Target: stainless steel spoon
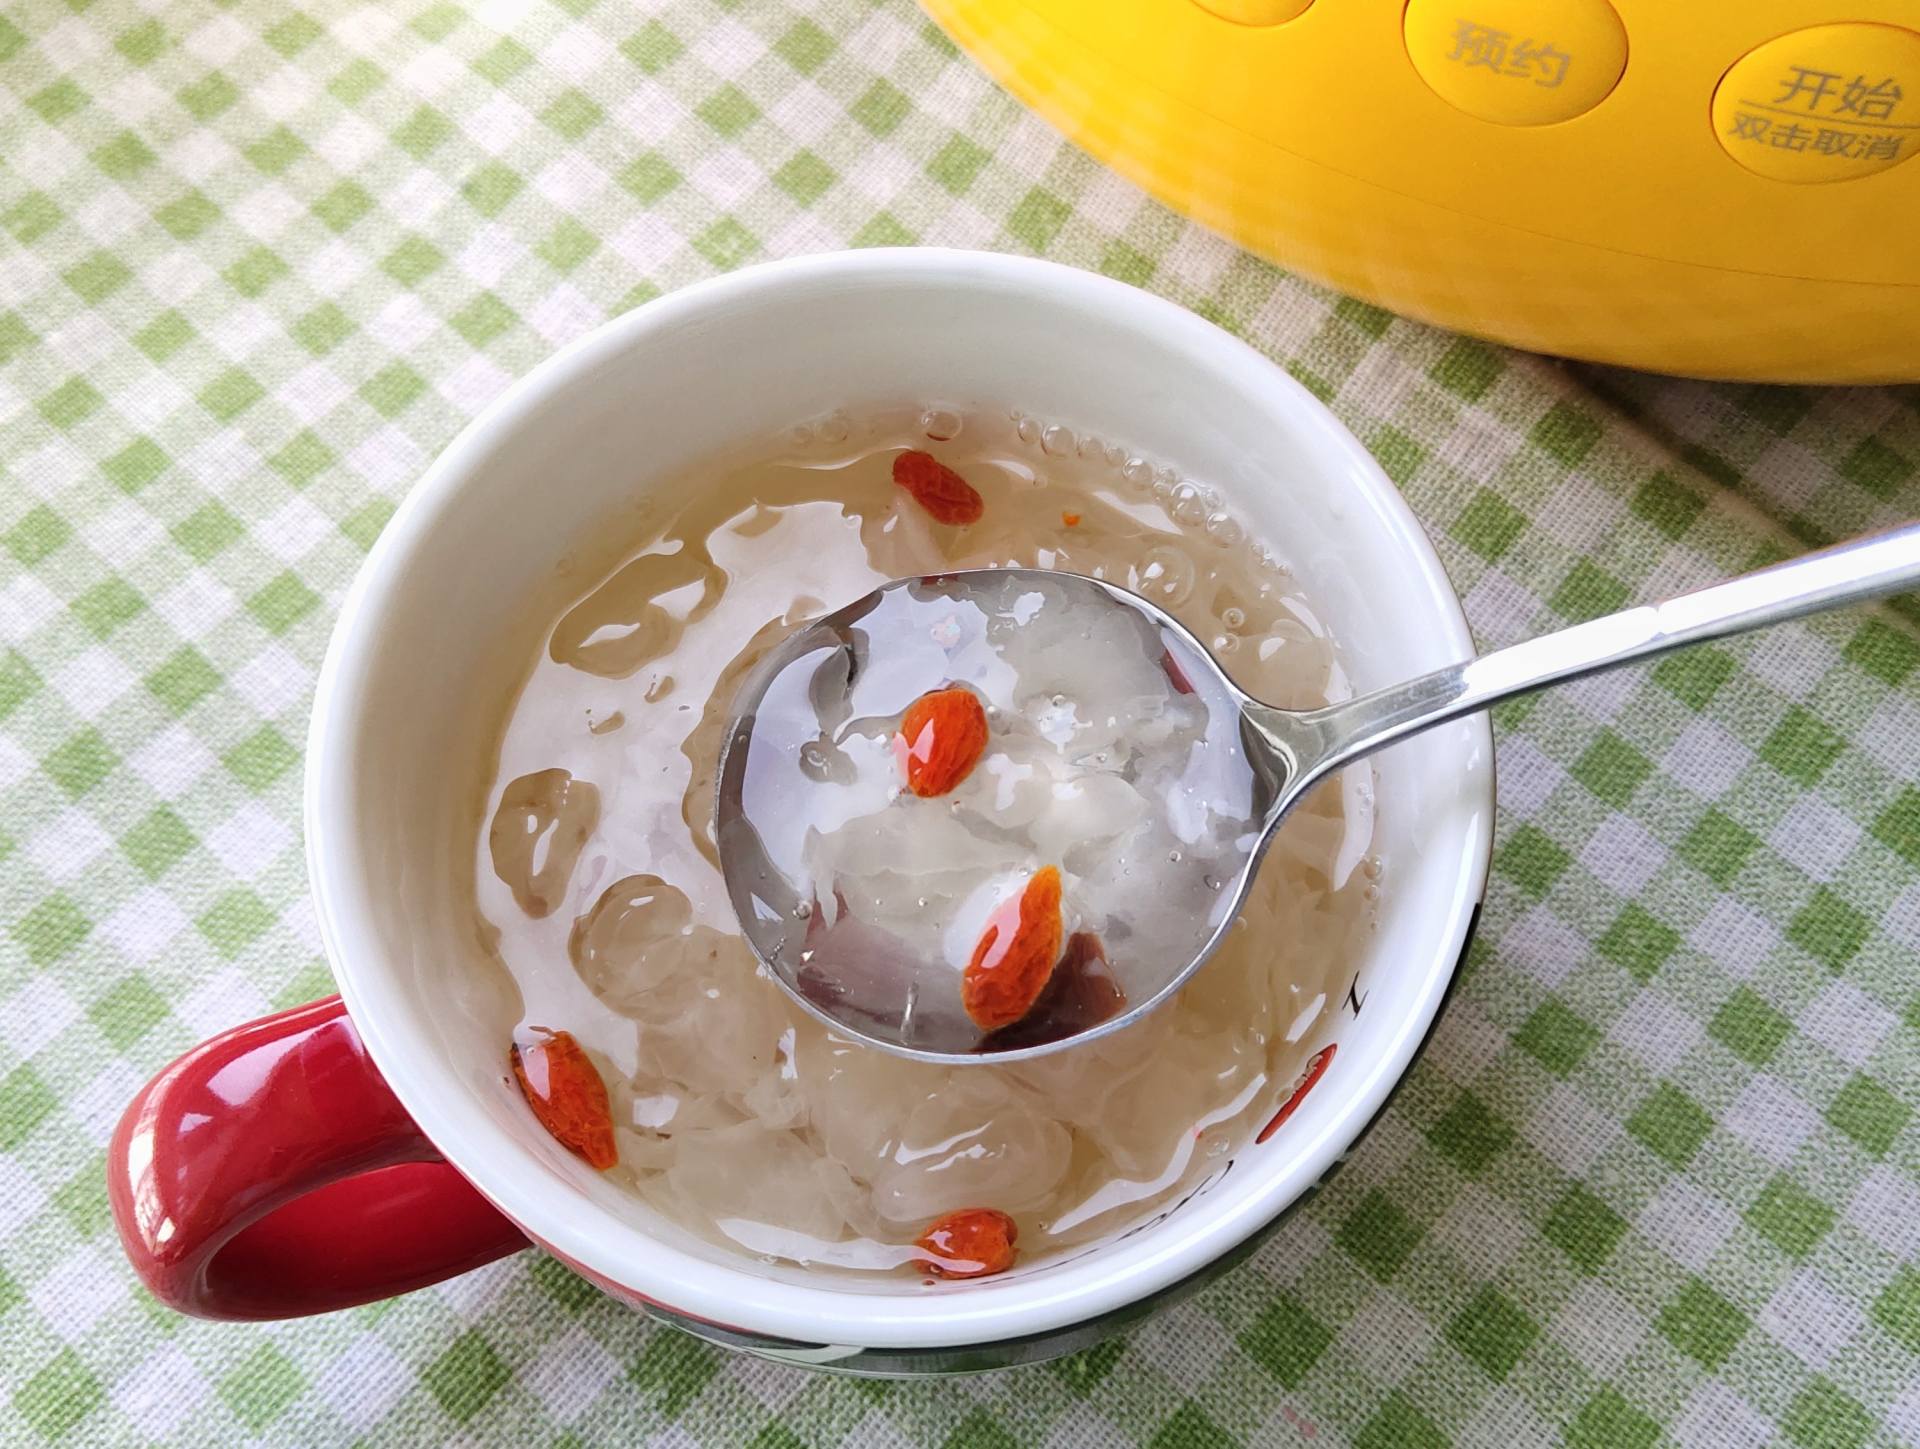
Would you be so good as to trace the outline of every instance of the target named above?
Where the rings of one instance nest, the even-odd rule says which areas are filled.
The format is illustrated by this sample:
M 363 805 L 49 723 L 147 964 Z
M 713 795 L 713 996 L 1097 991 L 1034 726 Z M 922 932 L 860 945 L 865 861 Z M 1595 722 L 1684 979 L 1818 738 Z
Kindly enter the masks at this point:
M 746 939 L 760 961 L 800 1005 L 843 1035 L 901 1055 L 942 1062 L 1005 1061 L 1039 1055 L 1123 1029 L 1169 999 L 1214 954 L 1232 925 L 1268 844 L 1289 810 L 1325 776 L 1400 739 L 1527 692 L 1656 656 L 1673 649 L 1886 595 L 1920 583 L 1920 523 L 1843 544 L 1668 600 L 1582 623 L 1342 703 L 1307 711 L 1282 710 L 1246 695 L 1184 626 L 1149 600 L 1108 582 L 1045 570 L 982 569 L 892 583 L 794 633 L 764 659 L 737 695 L 718 774 L 715 824 L 722 871 Z M 755 739 L 756 723 L 778 716 L 779 697 L 844 687 L 857 672 L 875 670 L 879 621 L 911 608 L 989 609 L 1012 588 L 1042 586 L 1130 612 L 1163 643 L 1176 683 L 1230 718 L 1248 776 L 1246 845 L 1219 892 L 1220 907 L 1153 921 L 1164 959 L 1186 962 L 1163 985 L 1088 1028 L 1037 1041 L 1033 1034 L 985 1036 L 951 1003 L 932 1002 L 910 989 L 898 1007 L 876 1012 L 810 967 L 812 910 L 770 852 L 767 831 L 788 826 L 752 819 L 744 803 L 751 777 L 793 764 L 794 740 Z M 867 967 L 885 971 L 887 942 L 880 941 Z

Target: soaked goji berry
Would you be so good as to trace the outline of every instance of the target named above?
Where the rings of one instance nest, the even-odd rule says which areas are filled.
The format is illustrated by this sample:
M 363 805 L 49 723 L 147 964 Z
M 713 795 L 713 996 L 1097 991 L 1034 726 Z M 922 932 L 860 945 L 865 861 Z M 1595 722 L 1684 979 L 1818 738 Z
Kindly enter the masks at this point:
M 927 799 L 947 793 L 964 780 L 984 752 L 989 730 L 983 705 L 971 691 L 960 687 L 948 687 L 921 695 L 904 713 L 894 742 L 908 786 L 916 795 Z
M 925 1266 L 936 1275 L 951 1278 L 975 1278 L 1001 1273 L 1014 1265 L 1016 1254 L 1017 1224 L 1005 1213 L 994 1209 L 972 1208 L 949 1213 L 930 1225 L 915 1244 L 926 1255 Z
M 1195 690 L 1180 665 L 1169 650 L 1163 650 L 1161 664 L 1163 671 L 1176 692 L 1182 695 L 1191 695 Z
M 936 521 L 946 524 L 965 525 L 978 521 L 984 510 L 983 497 L 956 472 L 923 451 L 903 452 L 895 458 L 892 467 L 894 482 L 909 492 Z
M 1075 1036 L 1113 1017 L 1126 1007 L 1126 994 L 1112 974 L 1098 935 L 1082 931 L 1071 935 L 1048 983 L 1027 1016 L 1009 1026 L 989 1033 L 977 1048 L 986 1053 L 1031 1047 Z
M 1068 511 L 1063 511 L 1061 517 L 1063 525 L 1070 528 L 1079 526 L 1083 518 L 1079 513 Z
M 560 1031 L 528 1044 L 513 1043 L 510 1054 L 514 1074 L 535 1116 L 551 1136 L 601 1171 L 614 1166 L 618 1156 L 607 1089 L 591 1061 L 570 1032 Z
M 1057 868 L 1049 865 L 1033 875 L 1018 896 L 1009 899 L 995 911 L 973 953 L 962 980 L 962 1002 L 970 1018 L 985 1031 L 994 1031 L 1025 1018 L 1048 984 L 1061 951 L 1063 928 L 1061 912 L 1061 877 Z

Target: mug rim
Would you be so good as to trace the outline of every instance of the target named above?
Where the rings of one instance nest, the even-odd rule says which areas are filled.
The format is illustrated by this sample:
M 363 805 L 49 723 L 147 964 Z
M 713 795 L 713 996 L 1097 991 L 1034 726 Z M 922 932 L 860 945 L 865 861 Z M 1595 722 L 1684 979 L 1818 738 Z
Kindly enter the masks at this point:
M 988 1292 L 862 1292 L 777 1281 L 698 1257 L 625 1224 L 648 1245 L 644 1254 L 626 1253 L 592 1227 L 604 1211 L 560 1184 L 497 1170 L 499 1132 L 469 1095 L 434 1080 L 427 1047 L 381 1006 L 400 992 L 354 913 L 350 864 L 355 845 L 343 825 L 352 791 L 355 721 L 367 706 L 367 664 L 395 583 L 415 543 L 456 505 L 464 479 L 546 402 L 611 359 L 711 312 L 738 310 L 772 291 L 913 279 L 931 288 L 1000 287 L 1049 303 L 1095 307 L 1167 347 L 1184 344 L 1217 355 L 1219 368 L 1256 375 L 1276 424 L 1290 429 L 1372 502 L 1384 525 L 1355 534 L 1416 561 L 1437 622 L 1462 659 L 1474 652 L 1461 603 L 1423 529 L 1376 459 L 1318 398 L 1254 348 L 1171 301 L 1101 275 L 1034 258 L 938 248 L 887 248 L 810 255 L 761 264 L 690 284 L 601 325 L 537 365 L 484 408 L 431 463 L 401 501 L 343 599 L 316 686 L 308 740 L 304 803 L 308 871 L 322 943 L 354 1023 L 389 1086 L 435 1148 L 492 1203 L 539 1242 L 605 1281 L 678 1315 L 800 1343 L 931 1349 L 1023 1337 L 1092 1320 L 1178 1284 L 1232 1250 L 1316 1186 L 1376 1119 L 1432 1029 L 1485 887 L 1492 838 L 1492 732 L 1483 714 L 1468 723 L 1462 768 L 1478 759 L 1483 797 L 1467 813 L 1445 917 L 1424 934 L 1433 944 L 1411 1008 L 1315 1137 L 1291 1146 L 1289 1160 L 1255 1193 L 1185 1233 L 1150 1234 L 1033 1279 L 1005 1279 Z

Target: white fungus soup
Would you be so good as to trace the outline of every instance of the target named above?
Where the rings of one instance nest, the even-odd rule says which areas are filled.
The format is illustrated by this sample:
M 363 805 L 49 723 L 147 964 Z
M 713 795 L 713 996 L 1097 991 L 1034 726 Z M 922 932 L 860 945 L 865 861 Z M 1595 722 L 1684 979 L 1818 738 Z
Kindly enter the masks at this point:
M 1338 652 L 1283 566 L 1284 539 L 1260 539 L 1204 486 L 1127 450 L 1018 413 L 931 406 L 819 418 L 657 492 L 624 519 L 610 566 L 557 579 L 538 649 L 498 692 L 497 740 L 476 812 L 474 883 L 481 970 L 496 976 L 501 1057 L 533 1115 L 557 1141 L 683 1229 L 753 1258 L 829 1272 L 984 1278 L 1118 1234 L 1191 1191 L 1274 1117 L 1306 1069 L 1308 1046 L 1364 948 L 1378 888 L 1370 772 L 1362 765 L 1324 783 L 1284 823 L 1220 951 L 1170 1000 L 1138 1022 L 1032 1059 L 931 1064 L 846 1040 L 785 995 L 743 941 L 714 848 L 715 779 L 734 693 L 759 660 L 798 628 L 892 580 L 1011 565 L 1101 577 L 1145 595 L 1192 629 L 1245 689 L 1282 707 L 1311 708 L 1349 695 Z M 1112 1016 L 1184 965 L 1154 950 L 1153 911 L 1208 912 L 1219 891 L 1206 854 L 1245 823 L 1203 790 L 1167 791 L 1209 728 L 1147 650 L 1118 635 L 1094 650 L 1027 652 L 1017 690 L 963 678 L 862 715 L 809 767 L 846 784 L 830 821 L 805 792 L 778 831 L 796 873 L 833 886 L 800 909 L 801 930 L 869 899 L 894 912 L 882 925 L 949 970 L 919 988 L 934 1009 L 965 1013 L 984 1040 L 1020 1043 Z M 1167 801 L 1192 797 L 1215 813 L 1170 821 Z

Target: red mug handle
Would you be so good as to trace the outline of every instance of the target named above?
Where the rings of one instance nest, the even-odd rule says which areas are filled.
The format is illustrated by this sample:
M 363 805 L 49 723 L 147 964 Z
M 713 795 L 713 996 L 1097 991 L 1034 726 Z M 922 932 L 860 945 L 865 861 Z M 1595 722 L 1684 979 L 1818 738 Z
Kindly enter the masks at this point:
M 344 1308 L 403 1293 L 461 1274 L 528 1245 L 525 1236 L 437 1153 L 394 1096 L 372 1062 L 338 995 L 231 1029 L 193 1049 L 158 1074 L 131 1102 L 114 1132 L 106 1163 L 111 1208 L 127 1254 L 143 1282 L 165 1305 L 199 1317 L 241 1320 L 286 1318 Z

